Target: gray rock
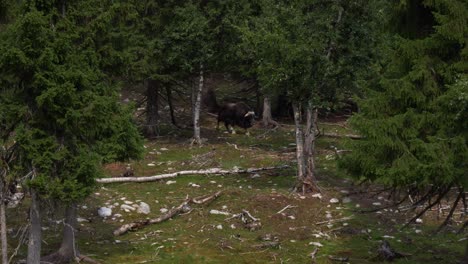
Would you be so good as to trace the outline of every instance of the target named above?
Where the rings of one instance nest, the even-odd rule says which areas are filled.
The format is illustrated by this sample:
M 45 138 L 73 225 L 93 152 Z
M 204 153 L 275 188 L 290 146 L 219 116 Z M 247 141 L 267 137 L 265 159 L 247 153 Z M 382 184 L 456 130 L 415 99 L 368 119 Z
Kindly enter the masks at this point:
M 137 212 L 143 214 L 149 214 L 150 212 L 150 207 L 147 203 L 143 202 L 140 202 L 138 206 Z
M 103 218 L 108 217 L 112 215 L 112 209 L 106 207 L 102 207 L 98 209 L 98 215 Z

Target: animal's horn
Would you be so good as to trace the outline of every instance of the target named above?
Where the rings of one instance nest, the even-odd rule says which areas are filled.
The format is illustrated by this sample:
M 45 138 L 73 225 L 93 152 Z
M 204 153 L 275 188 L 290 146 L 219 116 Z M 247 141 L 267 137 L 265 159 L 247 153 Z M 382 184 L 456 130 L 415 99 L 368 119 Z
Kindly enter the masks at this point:
M 254 111 L 250 111 L 246 113 L 244 117 L 247 117 L 251 115 L 254 116 L 255 115 Z

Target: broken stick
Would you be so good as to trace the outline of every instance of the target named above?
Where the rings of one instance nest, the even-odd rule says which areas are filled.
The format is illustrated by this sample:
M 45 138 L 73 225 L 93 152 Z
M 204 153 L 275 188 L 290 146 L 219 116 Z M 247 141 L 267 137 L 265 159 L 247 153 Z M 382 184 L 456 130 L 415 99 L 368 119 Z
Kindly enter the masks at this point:
M 219 168 L 214 168 L 203 170 L 190 170 L 158 175 L 143 177 L 122 177 L 100 178 L 95 180 L 99 183 L 107 183 L 130 182 L 147 182 L 160 180 L 170 178 L 172 178 L 183 175 L 207 175 L 211 174 L 212 175 L 233 174 L 250 173 L 269 170 L 273 170 L 289 168 L 289 165 L 282 165 L 280 166 L 276 166 L 259 168 L 237 169 L 227 170 Z
M 182 212 L 188 211 L 187 208 L 191 203 L 200 204 L 206 203 L 211 201 L 215 199 L 221 195 L 221 190 L 212 195 L 199 197 L 191 199 L 186 198 L 184 202 L 178 206 L 170 210 L 165 214 L 153 219 L 143 220 L 123 225 L 112 233 L 116 236 L 123 235 L 129 231 L 133 231 L 141 228 L 145 226 L 153 224 L 160 223 L 180 214 Z

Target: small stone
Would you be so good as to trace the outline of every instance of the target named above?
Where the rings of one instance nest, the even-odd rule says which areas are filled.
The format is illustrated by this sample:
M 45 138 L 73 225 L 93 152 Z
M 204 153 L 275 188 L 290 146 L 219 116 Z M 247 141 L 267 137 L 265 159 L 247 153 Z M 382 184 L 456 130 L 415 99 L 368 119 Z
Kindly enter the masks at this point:
M 423 222 L 423 220 L 419 218 L 418 218 L 414 221 L 418 224 L 422 224 Z
M 149 164 L 146 165 L 152 167 L 155 166 L 157 166 L 153 163 L 149 163 Z
M 169 211 L 168 210 L 167 208 L 161 208 L 160 211 L 161 213 L 165 213 Z
M 160 148 L 161 151 L 168 151 L 170 149 L 164 148 Z
M 147 203 L 143 202 L 140 202 L 138 206 L 137 212 L 143 214 L 149 214 L 150 212 L 150 207 Z
M 422 233 L 422 230 L 417 229 L 416 228 L 415 233 L 418 234 Z
M 104 218 L 107 217 L 111 216 L 112 214 L 112 210 L 109 208 L 106 207 L 102 207 L 98 209 L 98 215 Z
M 377 206 L 381 206 L 381 203 L 379 202 L 375 202 L 373 203 L 372 204 L 372 205 Z
M 321 243 L 317 242 L 310 242 L 309 245 L 311 245 L 319 247 L 323 247 L 323 245 Z
M 131 201 L 124 201 L 125 204 L 130 205 L 134 203 Z
M 123 204 L 119 207 L 126 212 L 133 211 L 135 210 L 135 208 L 131 206 L 126 204 Z
M 216 184 L 216 181 L 210 181 L 211 184 Z
M 290 240 L 291 243 L 296 243 L 296 240 Z
M 332 198 L 332 200 L 331 198 L 329 202 L 333 204 L 339 203 L 339 199 L 336 198 Z
M 78 217 L 77 218 L 77 222 L 89 222 L 89 220 L 84 218 Z
M 252 179 L 259 178 L 261 177 L 260 174 L 256 173 L 257 174 L 253 174 L 250 178 Z
M 356 208 L 360 208 L 360 204 L 356 204 L 355 206 Z
M 326 216 L 327 219 L 331 219 L 332 217 L 333 216 L 329 213 L 327 213 Z
M 166 186 L 167 185 L 175 184 L 176 182 L 177 181 L 172 181 L 170 180 L 166 182 Z
M 122 217 L 122 215 L 117 213 L 118 214 L 114 214 L 114 217 L 118 218 Z
M 227 208 L 226 204 L 225 206 L 224 204 L 222 207 L 223 210 L 226 210 Z
M 216 227 L 218 230 L 222 230 L 223 228 L 224 227 L 220 224 L 221 225 L 217 225 Z
M 233 224 L 231 224 L 230 227 L 232 229 L 236 229 L 236 226 Z
M 85 205 L 84 204 L 81 208 L 86 210 L 87 209 L 89 208 Z
M 296 219 L 296 217 L 292 215 L 289 215 L 288 218 L 294 220 Z
M 210 214 L 219 215 L 230 215 L 230 213 L 217 210 L 213 209 L 211 211 L 210 209 Z
M 319 193 L 314 194 L 312 196 L 313 198 L 317 198 L 321 200 L 322 199 L 322 195 Z
M 342 202 L 345 203 L 349 203 L 353 200 L 350 199 L 352 198 L 347 197 L 343 198 Z

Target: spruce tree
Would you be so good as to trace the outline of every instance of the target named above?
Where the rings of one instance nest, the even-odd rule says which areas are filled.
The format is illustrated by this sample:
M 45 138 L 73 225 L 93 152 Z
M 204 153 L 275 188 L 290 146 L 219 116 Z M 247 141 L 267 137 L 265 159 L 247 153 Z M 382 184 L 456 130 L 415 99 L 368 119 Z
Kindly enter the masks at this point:
M 53 199 L 66 208 L 67 213 L 64 225 L 64 237 L 60 250 L 47 259 L 58 263 L 67 262 L 80 255 L 75 243 L 74 223 L 76 219 L 76 209 L 74 205 L 89 195 L 95 185 L 95 178 L 101 176 L 100 166 L 104 161 L 121 160 L 139 157 L 142 150 L 142 141 L 132 120 L 130 109 L 124 108 L 119 104 L 115 88 L 101 70 L 95 50 L 89 45 L 87 36 L 81 35 L 78 23 L 57 13 L 54 3 L 27 1 L 24 5 L 24 13 L 0 35 L 4 44 L 0 48 L 0 94 L 2 123 L 12 123 L 15 145 L 17 149 L 18 161 L 15 167 L 16 173 L 31 175 L 27 183 L 33 198 L 31 213 L 30 252 L 28 252 L 28 263 L 39 263 L 41 238 L 40 227 L 41 207 L 36 199 Z M 18 106 L 25 110 L 16 116 L 11 114 Z
M 340 165 L 357 178 L 383 183 L 398 188 L 404 188 L 421 195 L 421 204 L 428 202 L 426 207 L 418 215 L 439 202 L 443 197 L 451 194 L 450 190 L 455 187 L 457 196 L 464 197 L 468 182 L 468 121 L 468 2 L 461 0 L 447 1 L 443 0 L 429 1 L 405 0 L 391 6 L 390 26 L 391 41 L 387 49 L 388 55 L 384 63 L 380 80 L 359 103 L 361 112 L 351 119 L 352 126 L 365 138 L 350 143 L 351 153 L 345 157 Z

